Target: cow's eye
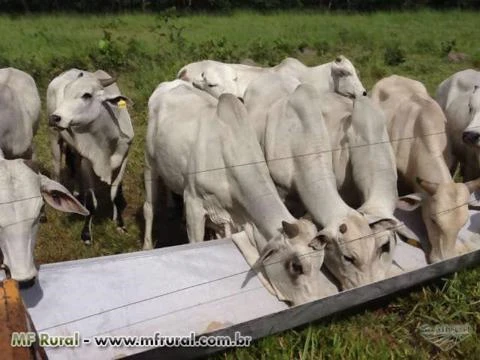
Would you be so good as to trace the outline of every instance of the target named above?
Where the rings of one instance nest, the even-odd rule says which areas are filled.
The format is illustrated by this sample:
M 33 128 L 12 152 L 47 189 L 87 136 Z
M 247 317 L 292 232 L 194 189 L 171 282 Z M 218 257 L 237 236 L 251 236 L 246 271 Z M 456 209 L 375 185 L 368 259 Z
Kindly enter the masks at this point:
M 380 249 L 380 252 L 381 254 L 385 253 L 389 253 L 390 251 L 390 242 L 386 242 L 388 243 L 383 244 Z
M 85 93 L 82 95 L 82 99 L 87 100 L 87 99 L 91 99 L 92 98 L 92 94 L 90 93 Z
M 471 114 L 473 110 L 472 106 L 470 104 L 469 106 L 469 113 Z
M 355 260 L 353 257 L 351 257 L 344 255 L 344 259 L 348 262 L 352 264 L 354 264 Z
M 213 88 L 211 87 L 215 87 L 219 84 L 208 84 L 208 87 Z

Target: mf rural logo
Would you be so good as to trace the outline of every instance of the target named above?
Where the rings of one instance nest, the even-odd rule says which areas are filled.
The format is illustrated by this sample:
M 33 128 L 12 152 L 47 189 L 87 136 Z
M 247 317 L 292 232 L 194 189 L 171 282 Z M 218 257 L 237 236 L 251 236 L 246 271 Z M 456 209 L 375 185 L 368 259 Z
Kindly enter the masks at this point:
M 473 333 L 473 328 L 468 324 L 449 325 L 445 324 L 436 325 L 432 325 L 422 324 L 418 329 L 421 336 L 425 339 L 433 344 L 439 348 L 443 351 L 447 351 L 451 349 L 459 343 L 468 337 Z

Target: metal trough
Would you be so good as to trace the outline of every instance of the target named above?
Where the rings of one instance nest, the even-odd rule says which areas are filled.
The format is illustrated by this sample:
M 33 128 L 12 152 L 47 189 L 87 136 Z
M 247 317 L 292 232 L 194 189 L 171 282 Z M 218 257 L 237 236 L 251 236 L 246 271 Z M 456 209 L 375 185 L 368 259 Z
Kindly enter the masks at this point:
M 21 292 L 38 332 L 53 335 L 71 335 L 78 331 L 81 338 L 79 347 L 45 347 L 49 359 L 107 359 L 130 357 L 137 359 L 194 358 L 220 349 L 192 347 L 186 348 L 150 347 L 99 347 L 94 344 L 94 337 L 107 335 L 126 336 L 152 336 L 158 331 L 161 335 L 188 336 L 193 332 L 197 335 L 208 333 L 233 336 L 238 330 L 244 336 L 261 337 L 301 325 L 459 270 L 480 262 L 480 250 L 474 250 L 460 256 L 428 266 L 422 251 L 405 243 L 399 244 L 395 254 L 395 262 L 404 270 L 401 274 L 391 278 L 330 296 L 308 304 L 290 308 L 268 292 L 256 276 L 244 283 L 249 267 L 230 238 L 197 244 L 179 246 L 105 257 L 51 264 L 41 266 L 39 280 L 33 288 Z M 459 234 L 459 242 L 480 249 L 480 212 L 470 211 L 470 220 Z M 396 213 L 412 230 L 425 239 L 424 229 L 418 221 L 419 213 Z M 326 286 L 330 283 L 325 279 Z

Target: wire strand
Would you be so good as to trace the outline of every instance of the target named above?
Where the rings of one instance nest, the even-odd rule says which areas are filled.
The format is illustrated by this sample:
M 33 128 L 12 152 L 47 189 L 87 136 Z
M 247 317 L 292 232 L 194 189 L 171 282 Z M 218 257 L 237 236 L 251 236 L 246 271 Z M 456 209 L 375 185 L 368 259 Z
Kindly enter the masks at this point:
M 76 319 L 64 322 L 42 329 L 41 331 L 49 330 L 57 327 L 66 325 L 85 320 L 92 317 L 100 315 L 127 307 L 163 297 L 181 292 L 220 281 L 237 276 L 247 274 L 252 271 L 259 271 L 251 268 L 250 269 L 228 275 L 215 279 L 192 285 L 179 289 L 160 294 L 126 304 L 92 314 Z M 366 236 L 359 237 L 348 241 L 345 241 L 341 244 L 346 244 L 383 233 L 387 236 L 387 232 L 400 228 L 405 224 L 400 224 L 377 232 Z M 297 256 L 302 258 L 316 256 L 324 256 L 323 250 L 313 250 Z M 279 260 L 265 264 L 261 264 L 264 270 L 267 266 L 271 266 L 282 263 L 288 259 L 288 256 L 284 256 Z M 229 296 L 234 296 L 237 294 L 233 294 Z
M 250 268 L 250 269 L 223 276 L 219 278 L 188 286 L 183 288 L 153 296 L 126 304 L 118 306 L 79 318 L 53 325 L 39 331 L 44 331 L 78 322 L 90 318 L 137 304 L 171 295 L 198 287 L 210 284 L 237 276 L 247 274 L 252 271 L 260 271 L 255 269 Z M 378 235 L 388 236 L 390 231 L 394 231 L 402 227 L 407 226 L 403 223 L 357 238 L 342 242 L 341 245 L 349 244 L 367 238 L 372 237 L 378 240 Z M 114 331 L 140 323 L 167 316 L 180 311 L 204 305 L 204 302 L 184 308 L 180 309 L 145 320 L 135 323 L 130 324 L 127 326 L 107 331 L 108 332 Z M 299 257 L 324 256 L 323 250 L 315 250 L 299 255 Z M 266 264 L 260 264 L 264 270 L 267 266 L 272 266 L 284 262 L 288 257 L 283 257 L 282 259 Z M 238 292 L 221 298 L 211 300 L 205 303 L 213 302 L 241 294 L 243 292 Z M 458 206 L 438 213 L 439 214 L 458 208 Z M 249 291 L 256 289 L 249 289 Z M 100 333 L 100 335 L 105 333 Z

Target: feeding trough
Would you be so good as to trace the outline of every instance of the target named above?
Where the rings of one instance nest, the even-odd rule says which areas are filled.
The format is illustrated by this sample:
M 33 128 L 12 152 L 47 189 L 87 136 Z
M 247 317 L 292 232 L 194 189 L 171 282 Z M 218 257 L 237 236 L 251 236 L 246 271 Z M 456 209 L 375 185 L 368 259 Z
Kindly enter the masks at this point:
M 75 342 L 72 347 L 44 347 L 49 359 L 110 359 L 123 357 L 144 358 L 192 358 L 226 347 L 186 347 L 176 348 L 151 344 L 144 346 L 99 346 L 95 341 L 99 339 L 105 342 L 106 336 L 137 336 L 137 340 L 148 337 L 157 339 L 161 336 L 227 335 L 234 339 L 236 332 L 254 339 L 301 325 L 416 285 L 480 262 L 480 250 L 471 250 L 480 247 L 480 212 L 470 211 L 470 219 L 460 232 L 458 242 L 470 250 L 465 254 L 428 266 L 422 249 L 400 242 L 395 250 L 394 265 L 397 275 L 379 282 L 334 294 L 310 303 L 290 308 L 267 290 L 257 276 L 251 277 L 251 269 L 231 239 L 225 239 L 119 255 L 42 265 L 37 285 L 22 291 L 22 296 L 38 332 L 51 336 L 72 336 Z M 427 238 L 418 212 L 399 213 L 395 214 L 423 240 Z M 330 281 L 325 277 L 325 287 L 332 287 Z

